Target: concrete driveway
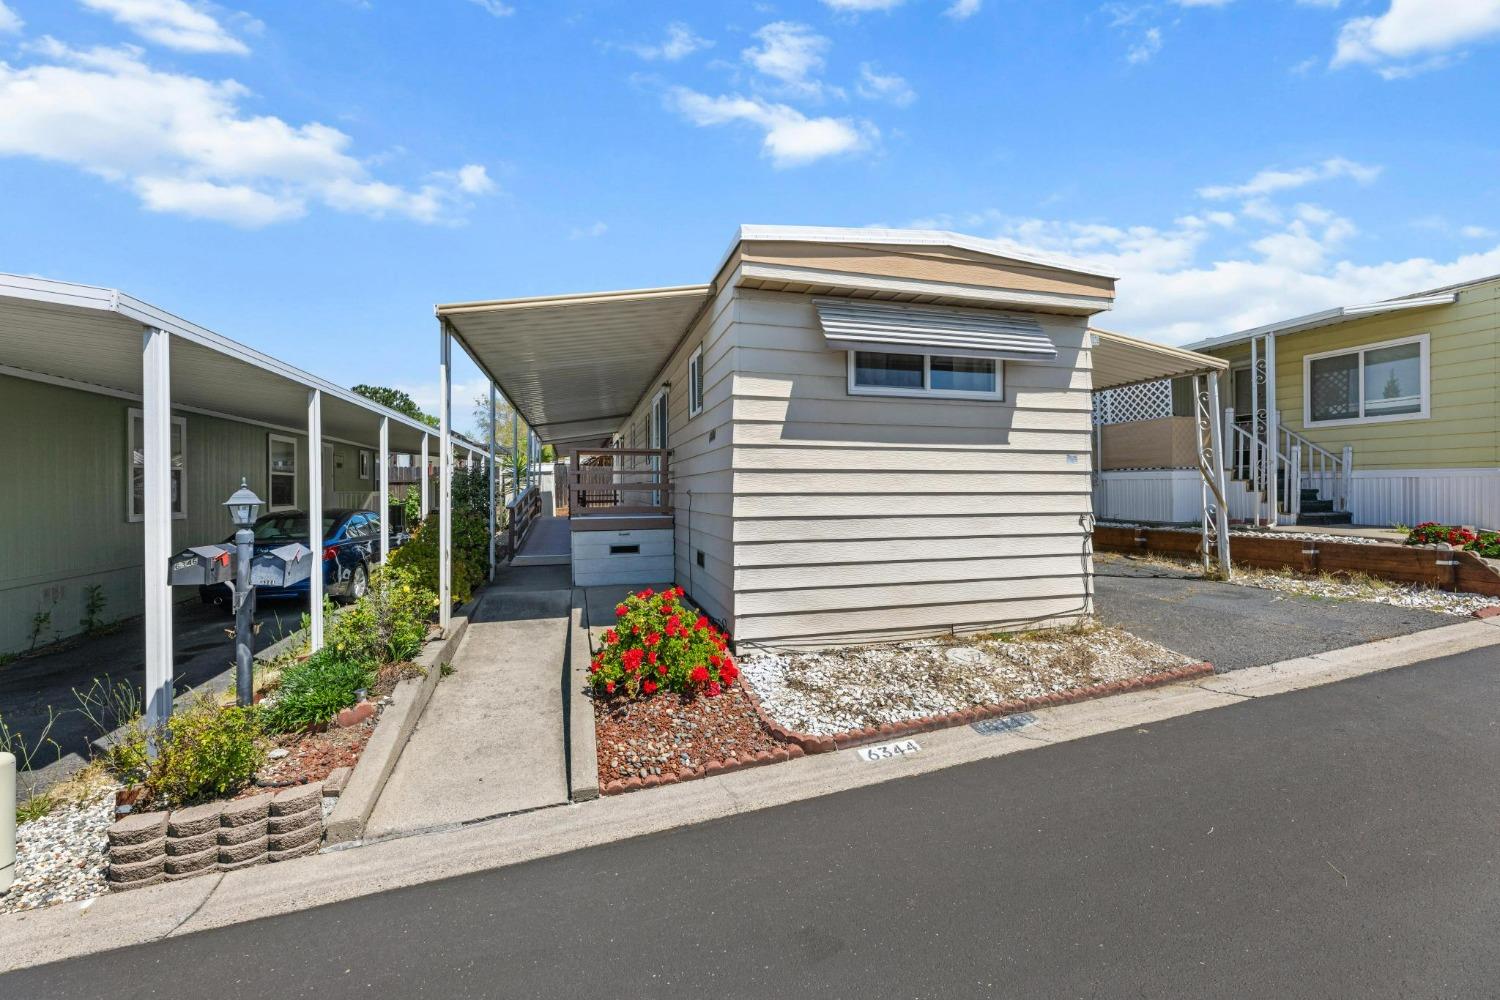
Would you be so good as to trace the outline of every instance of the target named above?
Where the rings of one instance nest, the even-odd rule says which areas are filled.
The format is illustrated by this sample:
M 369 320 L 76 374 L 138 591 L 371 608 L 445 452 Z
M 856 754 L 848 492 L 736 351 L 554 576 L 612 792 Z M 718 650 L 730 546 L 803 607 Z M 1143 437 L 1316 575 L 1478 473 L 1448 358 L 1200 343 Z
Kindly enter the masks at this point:
M 1212 663 L 1220 672 L 1271 663 L 1462 622 L 1464 618 L 1370 602 L 1318 599 L 1199 578 L 1192 571 L 1172 569 L 1114 554 L 1096 554 L 1095 606 L 1100 619 L 1181 653 Z
M 144 638 L 142 618 L 124 621 L 117 630 L 101 637 L 60 644 L 56 649 L 20 659 L 0 668 L 0 718 L 32 746 L 46 727 L 49 707 L 59 715 L 48 736 L 59 745 L 38 755 L 36 780 L 42 788 L 73 773 L 85 762 L 88 742 L 99 735 L 88 720 L 76 711 L 78 703 L 73 690 L 88 690 L 96 678 L 130 682 L 140 694 L 144 680 Z M 194 600 L 177 605 L 174 611 L 174 680 L 177 693 L 200 686 L 232 683 L 233 650 L 225 629 L 231 627 L 234 619 L 222 609 L 207 607 Z M 262 602 L 255 617 L 262 624 L 254 646 L 258 651 L 298 628 L 305 605 L 301 602 Z

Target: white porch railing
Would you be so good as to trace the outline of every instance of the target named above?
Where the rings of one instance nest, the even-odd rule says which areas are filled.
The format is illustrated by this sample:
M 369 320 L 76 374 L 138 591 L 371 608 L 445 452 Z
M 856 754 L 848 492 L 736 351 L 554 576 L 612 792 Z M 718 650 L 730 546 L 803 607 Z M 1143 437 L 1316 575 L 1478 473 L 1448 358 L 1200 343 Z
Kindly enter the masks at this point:
M 1255 523 L 1275 523 L 1283 514 L 1294 522 L 1302 510 L 1302 488 L 1317 489 L 1320 498 L 1333 500 L 1335 511 L 1347 511 L 1352 490 L 1353 446 L 1345 446 L 1338 456 L 1278 422 L 1275 434 L 1277 446 L 1273 449 L 1251 425 L 1236 421 L 1234 410 L 1228 407 L 1224 412 L 1226 449 L 1225 460 L 1229 478 L 1243 482 L 1259 502 L 1254 519 Z M 1271 483 L 1273 468 L 1276 472 L 1274 490 Z

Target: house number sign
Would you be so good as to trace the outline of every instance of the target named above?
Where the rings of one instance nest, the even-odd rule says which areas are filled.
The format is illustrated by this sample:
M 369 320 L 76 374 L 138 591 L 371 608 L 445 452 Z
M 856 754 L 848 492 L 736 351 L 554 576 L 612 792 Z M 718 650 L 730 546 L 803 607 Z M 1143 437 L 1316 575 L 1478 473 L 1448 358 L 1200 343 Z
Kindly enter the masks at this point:
M 913 754 L 920 750 L 919 744 L 913 739 L 907 739 L 902 741 L 873 746 L 857 748 L 856 752 L 861 759 L 872 762 L 898 758 Z

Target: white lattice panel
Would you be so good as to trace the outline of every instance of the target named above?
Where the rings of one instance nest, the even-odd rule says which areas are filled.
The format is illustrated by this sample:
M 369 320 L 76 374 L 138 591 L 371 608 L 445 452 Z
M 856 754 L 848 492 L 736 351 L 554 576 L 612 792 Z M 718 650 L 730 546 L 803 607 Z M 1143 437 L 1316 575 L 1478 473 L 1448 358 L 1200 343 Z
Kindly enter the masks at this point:
M 1093 418 L 1095 423 L 1114 424 L 1169 417 L 1173 415 L 1171 380 L 1162 380 L 1104 390 L 1093 395 Z

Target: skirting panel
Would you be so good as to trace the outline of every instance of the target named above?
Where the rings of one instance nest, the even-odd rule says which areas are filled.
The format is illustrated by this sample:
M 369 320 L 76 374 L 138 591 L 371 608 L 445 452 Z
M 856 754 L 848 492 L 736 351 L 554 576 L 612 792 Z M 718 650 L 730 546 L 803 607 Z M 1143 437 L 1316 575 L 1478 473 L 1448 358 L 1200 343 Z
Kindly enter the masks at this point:
M 1416 524 L 1427 521 L 1478 526 L 1482 528 L 1500 530 L 1500 469 L 1456 469 L 1360 470 L 1356 455 L 1350 510 L 1356 523 L 1368 525 Z

